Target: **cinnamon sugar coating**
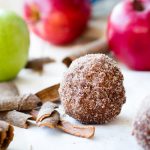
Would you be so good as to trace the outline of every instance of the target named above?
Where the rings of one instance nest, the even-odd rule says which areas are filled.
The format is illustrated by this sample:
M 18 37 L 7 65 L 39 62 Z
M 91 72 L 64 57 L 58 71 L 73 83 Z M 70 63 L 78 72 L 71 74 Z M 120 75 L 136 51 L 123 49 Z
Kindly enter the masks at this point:
M 106 123 L 116 117 L 120 113 L 122 105 L 124 104 L 126 99 L 125 96 L 125 92 L 123 84 L 123 76 L 118 67 L 117 66 L 116 62 L 107 56 L 103 54 L 90 54 L 73 61 L 73 62 L 66 73 L 60 85 L 59 94 L 66 113 L 72 117 L 83 123 L 88 124 L 101 124 Z

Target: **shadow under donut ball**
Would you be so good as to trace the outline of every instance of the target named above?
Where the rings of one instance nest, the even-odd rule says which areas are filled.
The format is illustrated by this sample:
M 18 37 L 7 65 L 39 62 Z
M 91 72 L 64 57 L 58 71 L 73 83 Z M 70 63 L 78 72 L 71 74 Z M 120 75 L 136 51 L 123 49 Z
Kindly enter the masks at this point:
M 72 117 L 83 123 L 88 124 L 102 124 L 107 122 L 111 120 L 119 114 L 122 106 L 125 102 L 126 98 L 125 97 L 125 92 L 123 84 L 123 76 L 116 64 L 112 59 L 107 56 L 103 54 L 90 54 L 73 61 L 73 62 L 65 74 L 60 86 L 59 92 L 62 103 L 66 113 Z

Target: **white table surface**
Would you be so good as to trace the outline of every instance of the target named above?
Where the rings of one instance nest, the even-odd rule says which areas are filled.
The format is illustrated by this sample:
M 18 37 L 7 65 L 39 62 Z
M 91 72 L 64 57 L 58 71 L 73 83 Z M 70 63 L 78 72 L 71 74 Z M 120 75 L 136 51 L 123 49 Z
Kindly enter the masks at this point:
M 132 123 L 138 107 L 144 97 L 150 94 L 150 72 L 138 72 L 129 70 L 122 66 L 121 67 L 124 77 L 124 83 L 126 91 L 126 95 L 127 99 L 126 103 L 123 107 L 121 114 L 117 118 L 111 122 L 105 125 L 99 125 L 95 126 L 96 128 L 95 136 L 92 140 L 75 137 L 71 135 L 66 134 L 56 129 L 40 128 L 34 126 L 30 126 L 29 129 L 22 129 L 15 127 L 15 136 L 13 141 L 10 145 L 8 149 L 11 150 L 51 150 L 49 149 L 58 150 L 62 149 L 68 150 L 72 149 L 73 150 L 84 150 L 82 149 L 91 150 L 136 150 L 140 150 L 140 148 L 131 134 L 132 132 Z M 39 39 L 33 35 L 31 35 L 31 41 L 30 57 L 34 57 L 43 56 L 52 56 L 57 58 L 58 62 L 56 63 L 47 65 L 44 69 L 44 73 L 41 75 L 37 73 L 33 72 L 29 70 L 22 70 L 19 75 L 14 81 L 18 86 L 21 93 L 33 93 L 41 89 L 49 86 L 60 81 L 64 72 L 68 69 L 60 62 L 61 58 L 73 51 L 63 50 L 55 48 L 55 49 L 46 43 L 44 43 Z M 71 118 L 67 118 L 72 122 L 78 124 L 75 120 Z
M 124 105 L 120 115 L 116 119 L 109 123 L 105 125 L 97 125 L 95 135 L 93 139 L 86 139 L 75 137 L 71 135 L 66 134 L 56 129 L 40 128 L 34 126 L 30 126 L 29 129 L 23 129 L 15 127 L 15 134 L 13 142 L 9 146 L 8 150 L 58 150 L 62 149 L 69 150 L 115 150 L 139 150 L 141 149 L 136 142 L 133 136 L 131 135 L 132 131 L 132 123 L 135 116 L 138 108 L 143 98 L 150 94 L 150 72 L 138 72 L 129 70 L 121 66 L 122 71 L 124 76 L 124 83 L 126 91 L 126 95 L 127 99 L 126 104 Z M 33 93 L 41 89 L 51 85 L 57 83 L 61 80 L 63 73 L 68 69 L 60 62 L 63 57 L 76 51 L 72 49 L 65 50 L 65 48 L 60 49 L 49 45 L 46 43 L 44 43 L 39 39 L 33 35 L 31 35 L 30 57 L 47 56 L 51 56 L 56 58 L 58 62 L 54 64 L 46 65 L 43 75 L 27 70 L 22 70 L 18 76 L 14 81 L 18 86 L 21 93 Z M 21 14 L 23 0 L 14 0 L 12 3 L 12 0 L 0 0 L 0 7 L 13 10 Z M 72 122 L 78 124 L 73 118 L 67 118 Z

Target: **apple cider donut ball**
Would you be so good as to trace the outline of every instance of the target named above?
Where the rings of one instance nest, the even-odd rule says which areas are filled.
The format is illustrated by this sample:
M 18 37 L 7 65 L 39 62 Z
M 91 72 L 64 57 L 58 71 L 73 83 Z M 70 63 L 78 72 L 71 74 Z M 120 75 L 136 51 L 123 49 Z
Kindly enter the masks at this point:
M 133 134 L 135 137 L 139 145 L 141 145 L 144 149 L 145 150 L 150 150 L 150 96 L 147 97 L 143 100 L 136 117 L 135 118 L 133 126 Z
M 65 110 L 68 115 L 85 124 L 101 124 L 106 123 L 116 117 L 120 113 L 122 105 L 124 104 L 126 99 L 125 96 L 125 92 L 123 84 L 123 76 L 116 64 L 114 60 L 103 54 L 89 54 L 73 61 L 71 65 L 65 75 L 60 85 L 60 89 L 59 90 L 61 101 Z

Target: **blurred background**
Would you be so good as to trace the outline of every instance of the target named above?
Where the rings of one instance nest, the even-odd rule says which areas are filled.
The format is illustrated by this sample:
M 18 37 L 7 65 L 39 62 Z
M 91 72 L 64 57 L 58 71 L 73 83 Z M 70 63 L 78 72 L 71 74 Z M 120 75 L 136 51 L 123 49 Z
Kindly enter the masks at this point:
M 150 70 L 149 56 L 150 54 L 150 46 L 149 41 L 150 37 L 149 35 L 150 29 L 148 21 L 149 21 L 149 15 L 146 14 L 145 10 L 149 10 L 150 6 L 145 5 L 145 1 L 137 0 L 130 1 L 122 0 L 75 0 L 14 0 L 0 0 L 0 8 L 7 10 L 11 10 L 15 12 L 22 17 L 22 19 L 29 30 L 26 34 L 30 33 L 29 59 L 33 58 L 44 57 L 49 57 L 53 58 L 58 62 L 64 63 L 64 59 L 69 56 L 71 58 L 72 55 L 77 58 L 86 54 L 95 53 L 104 53 L 117 59 L 120 65 L 125 64 L 129 68 L 135 70 Z M 6 17 L 7 22 L 14 23 L 10 19 Z M 2 44 L 5 39 L 1 38 Z M 144 10 L 144 6 L 147 6 L 148 8 Z M 9 50 L 13 53 L 16 52 L 13 50 Z M 120 2 L 121 6 L 116 4 Z M 9 38 L 11 40 L 15 35 Z M 12 45 L 16 44 L 16 40 Z M 9 32 L 10 34 L 9 29 L 5 29 Z M 21 40 L 25 37 L 20 37 Z M 130 9 L 128 11 L 128 5 Z M 27 43 L 25 47 L 28 47 Z
M 30 44 L 30 57 L 34 57 L 49 56 L 54 57 L 59 61 L 64 58 L 64 57 L 73 53 L 77 51 L 78 48 L 74 47 L 75 46 L 70 47 L 58 46 L 48 43 L 37 36 L 30 30 L 31 41 Z M 94 0 L 92 1 L 93 5 L 92 18 L 96 19 L 101 18 L 105 18 L 109 13 L 112 8 L 118 0 Z M 11 10 L 22 16 L 24 11 L 23 9 L 25 1 L 26 0 L 0 0 L 0 8 L 8 10 Z M 84 48 L 79 48 L 82 49 Z M 62 50 L 63 48 L 63 52 Z M 69 48 L 69 52 L 68 50 Z
M 0 0 L 0 8 L 5 10 L 6 16 L 6 21 L 9 25 L 9 27 L 4 26 L 4 27 L 8 33 L 3 33 L 8 35 L 9 42 L 13 45 L 9 45 L 9 51 L 8 48 L 8 44 L 5 44 L 5 37 L 0 39 L 4 45 L 5 49 L 0 50 L 1 53 L 6 53 L 1 58 L 0 67 L 5 69 L 0 70 L 0 74 L 3 74 L 0 81 L 3 81 L 11 79 L 17 76 L 19 72 L 23 71 L 23 75 L 25 73 L 23 69 L 30 59 L 45 57 L 49 57 L 55 60 L 55 62 L 59 63 L 63 66 L 66 66 L 62 63 L 67 56 L 77 55 L 76 59 L 77 58 L 86 54 L 91 53 L 108 53 L 108 46 L 106 34 L 107 26 L 107 19 L 113 8 L 120 0 L 86 0 L 82 1 L 76 0 L 39 0 Z M 19 19 L 17 24 L 15 21 L 17 26 L 13 29 L 12 27 L 15 20 L 11 20 L 7 10 L 10 10 L 18 15 L 21 16 L 22 22 L 23 20 L 29 30 L 24 34 L 30 34 L 30 44 L 24 42 L 28 40 L 25 35 L 21 35 L 17 33 L 16 28 L 23 28 L 23 26 L 19 25 Z M 13 48 L 16 44 L 18 45 L 22 42 L 26 45 L 22 48 L 18 46 L 18 50 Z M 10 31 L 11 29 L 14 35 L 9 35 Z M 20 40 L 12 40 L 19 36 Z M 1 62 L 9 62 L 4 66 Z M 58 8 L 54 8 L 56 7 L 51 2 L 56 4 Z M 6 72 L 6 67 L 4 67 L 8 65 L 8 69 Z M 22 65 L 17 65 L 22 61 Z M 9 68 L 19 68 L 15 70 Z M 16 55 L 16 58 L 11 56 L 12 55 Z M 8 52 L 10 56 L 11 58 L 8 58 Z M 3 18 L 4 13 L 0 16 Z M 1 27 L 3 31 L 3 27 L 1 23 Z M 14 65 L 10 65 L 13 61 Z M 46 69 L 51 71 L 54 69 Z M 23 61 L 21 59 L 24 56 Z M 9 59 L 10 62 L 6 61 Z M 14 71 L 14 74 L 11 72 Z M 19 52 L 19 54 L 16 53 Z
M 77 40 L 77 44 L 78 45 L 74 44 L 71 46 L 58 46 L 48 43 L 37 36 L 31 31 L 31 35 L 30 52 L 30 56 L 32 57 L 36 57 L 48 55 L 52 57 L 54 57 L 58 60 L 62 59 L 66 56 L 79 51 L 83 51 L 87 49 L 86 47 L 82 46 L 81 45 L 81 44 L 86 43 L 83 39 L 83 43 L 82 40 L 80 45 L 80 39 L 79 42 Z M 86 35 L 85 36 L 89 35 L 90 36 L 94 36 L 92 35 L 96 36 L 91 38 L 100 38 L 98 34 L 98 33 L 102 34 L 99 31 L 95 30 L 95 26 L 97 30 L 97 28 L 101 28 L 105 33 L 107 24 L 106 25 L 106 20 L 112 9 L 119 0 L 91 0 L 92 2 L 92 15 L 90 23 L 90 25 L 92 21 L 92 29 L 88 30 Z M 0 0 L 0 8 L 17 12 L 19 15 L 23 16 L 23 9 L 25 1 L 26 0 L 12 0 L 14 1 L 10 0 L 3 1 L 5 0 Z M 94 24 L 94 28 L 93 30 L 93 26 Z M 35 54 L 35 50 L 36 48 L 36 52 Z M 104 32 L 103 35 L 105 34 Z M 90 43 L 89 41 L 87 42 Z M 63 52 L 62 50 L 63 48 Z M 68 50 L 69 48 L 69 52 Z M 41 51 L 42 49 L 42 53 Z
M 111 10 L 115 5 L 118 2 L 122 0 L 91 0 L 93 4 L 93 10 L 94 10 L 93 12 L 94 16 L 104 16 L 109 14 Z M 0 0 L 0 8 L 3 8 L 16 11 L 17 13 L 22 15 L 23 13 L 23 8 L 24 0 L 13 0 L 13 3 L 12 0 Z

